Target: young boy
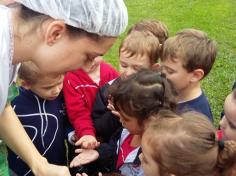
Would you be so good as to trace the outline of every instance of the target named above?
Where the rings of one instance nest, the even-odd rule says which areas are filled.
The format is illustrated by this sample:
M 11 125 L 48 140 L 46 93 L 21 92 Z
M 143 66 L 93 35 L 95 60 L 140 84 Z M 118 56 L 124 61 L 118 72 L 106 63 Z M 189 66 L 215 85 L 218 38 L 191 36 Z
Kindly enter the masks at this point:
M 198 30 L 192 29 L 186 29 L 177 33 L 176 36 L 170 38 L 165 42 L 163 50 L 163 57 L 161 57 L 161 63 L 163 71 L 172 82 L 178 94 L 177 96 L 178 102 L 178 109 L 180 112 L 188 110 L 194 110 L 204 114 L 213 122 L 213 119 L 209 103 L 201 87 L 200 81 L 209 73 L 212 67 L 216 57 L 216 43 L 212 40 L 209 39 L 207 35 L 203 32 Z
M 57 76 L 51 75 L 43 75 L 33 62 L 23 62 L 19 70 L 19 77 L 22 81 L 22 87 L 19 88 L 19 95 L 13 100 L 11 104 L 18 117 L 32 141 L 40 153 L 51 163 L 61 165 L 67 165 L 66 154 L 66 150 L 64 140 L 66 120 L 64 108 L 63 97 L 60 93 L 62 88 L 64 75 Z M 9 149 L 9 153 L 8 157 L 9 165 L 10 169 L 18 175 L 33 175 L 29 167 L 16 155 Z
M 101 57 L 96 57 L 92 64 L 90 63 L 86 63 L 79 69 L 75 71 L 67 73 L 64 80 L 64 86 L 63 91 L 65 99 L 66 106 L 68 117 L 71 123 L 75 130 L 76 138 L 79 139 L 77 143 L 79 145 L 83 148 L 94 148 L 98 146 L 98 143 L 95 136 L 95 131 L 91 117 L 92 106 L 93 106 L 98 88 L 102 86 L 108 82 L 118 77 L 118 72 L 110 65 L 104 62 Z
M 116 83 L 119 79 L 123 79 L 143 68 L 153 69 L 158 66 L 157 61 L 161 54 L 162 48 L 162 44 L 156 36 L 157 33 L 161 33 L 158 35 L 166 36 L 160 39 L 163 43 L 163 38 L 167 39 L 168 32 L 166 26 L 162 22 L 151 20 L 145 20 L 138 23 L 131 27 L 128 34 L 120 45 L 119 52 L 120 78 L 119 78 L 108 83 L 104 86 L 100 88 L 97 94 L 92 113 L 92 116 L 97 136 L 102 142 L 108 142 L 111 136 L 121 125 L 118 118 L 114 114 L 118 114 L 110 108 L 108 104 L 108 99 L 106 95 L 107 90 L 110 85 Z

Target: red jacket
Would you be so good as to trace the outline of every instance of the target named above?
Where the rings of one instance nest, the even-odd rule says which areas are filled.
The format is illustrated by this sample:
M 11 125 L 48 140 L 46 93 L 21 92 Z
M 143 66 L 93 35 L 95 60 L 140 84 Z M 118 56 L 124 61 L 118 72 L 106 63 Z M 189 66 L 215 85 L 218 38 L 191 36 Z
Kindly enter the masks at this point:
M 81 69 L 79 69 L 76 71 L 67 73 L 64 79 L 64 83 L 63 88 L 67 112 L 69 120 L 74 128 L 77 136 L 79 138 L 85 135 L 91 135 L 95 136 L 95 131 L 91 117 L 91 113 L 96 96 L 98 88 L 102 86 L 111 80 L 115 79 L 119 76 L 118 72 L 110 65 L 102 61 L 100 64 L 100 78 L 99 85 L 92 80 L 88 75 L 88 74 Z

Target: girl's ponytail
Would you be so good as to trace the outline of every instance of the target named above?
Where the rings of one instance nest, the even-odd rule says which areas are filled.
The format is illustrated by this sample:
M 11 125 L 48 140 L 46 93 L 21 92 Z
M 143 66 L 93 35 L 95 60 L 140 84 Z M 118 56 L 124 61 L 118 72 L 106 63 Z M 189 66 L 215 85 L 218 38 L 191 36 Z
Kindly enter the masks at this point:
M 220 175 L 225 176 L 235 176 L 236 174 L 236 141 L 234 141 L 230 140 L 230 141 L 219 142 L 219 150 L 217 162 L 216 166 L 218 171 L 219 171 Z

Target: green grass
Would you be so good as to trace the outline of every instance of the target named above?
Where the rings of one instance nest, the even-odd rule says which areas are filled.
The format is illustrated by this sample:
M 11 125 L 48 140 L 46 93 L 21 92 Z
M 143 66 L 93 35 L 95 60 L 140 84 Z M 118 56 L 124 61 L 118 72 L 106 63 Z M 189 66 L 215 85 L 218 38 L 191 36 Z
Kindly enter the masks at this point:
M 236 25 L 236 10 L 234 9 L 236 6 L 236 1 L 232 0 L 177 0 L 125 0 L 129 13 L 129 26 L 137 22 L 142 19 L 157 19 L 162 21 L 169 27 L 170 36 L 174 35 L 178 31 L 184 28 L 196 28 L 204 31 L 213 39 L 217 41 L 218 45 L 218 53 L 216 61 L 211 72 L 202 82 L 202 86 L 209 99 L 215 119 L 215 125 L 218 125 L 220 113 L 223 107 L 223 103 L 226 96 L 230 91 L 233 83 L 235 79 L 235 75 L 234 71 L 236 67 L 236 31 L 235 33 Z M 105 56 L 106 60 L 118 68 L 118 48 L 121 41 L 125 34 L 124 32 L 119 38 L 107 55 Z

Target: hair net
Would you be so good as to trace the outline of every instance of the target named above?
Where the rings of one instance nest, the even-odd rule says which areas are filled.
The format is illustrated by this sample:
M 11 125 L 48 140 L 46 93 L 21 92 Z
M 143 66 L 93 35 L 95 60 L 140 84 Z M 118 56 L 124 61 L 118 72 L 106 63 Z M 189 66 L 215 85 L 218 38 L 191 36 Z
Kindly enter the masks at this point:
M 127 9 L 123 1 L 124 0 L 16 0 L 16 1 L 33 10 L 50 16 L 51 17 L 58 20 L 63 20 L 67 24 L 84 30 L 88 32 L 95 33 L 102 36 L 117 36 L 122 33 L 125 29 L 128 22 L 128 18 Z

